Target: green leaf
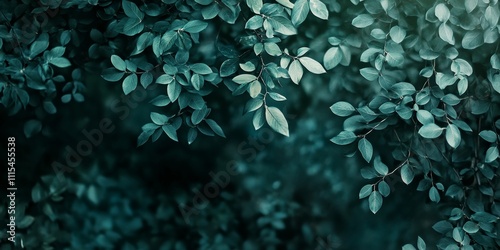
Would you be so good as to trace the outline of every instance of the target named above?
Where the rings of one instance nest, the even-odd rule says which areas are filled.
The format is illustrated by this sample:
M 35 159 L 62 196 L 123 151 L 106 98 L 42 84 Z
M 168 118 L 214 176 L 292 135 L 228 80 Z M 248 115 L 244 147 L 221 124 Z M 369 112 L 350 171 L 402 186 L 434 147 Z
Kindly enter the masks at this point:
M 374 19 L 371 15 L 367 14 L 363 14 L 356 16 L 352 21 L 352 25 L 358 28 L 364 28 L 369 26 L 374 23 Z
M 478 30 L 473 30 L 471 31 L 467 31 L 464 36 L 462 40 L 462 44 L 463 48 L 470 50 L 472 50 L 482 45 L 484 41 L 483 40 L 483 32 Z
M 33 120 L 28 120 L 24 125 L 24 133 L 27 138 L 29 138 L 40 132 L 42 128 L 42 124 L 39 120 L 31 119 Z
M 382 162 L 380 157 L 378 155 L 374 160 L 374 167 L 377 173 L 378 173 L 383 176 L 387 175 L 388 173 L 388 169 L 387 165 Z
M 255 111 L 256 110 L 260 108 L 263 104 L 263 100 L 262 99 L 254 98 L 256 99 L 251 99 L 245 104 L 244 111 L 245 114 L 249 112 Z
M 290 64 L 288 72 L 292 81 L 296 84 L 300 84 L 299 83 L 302 78 L 303 74 L 303 69 L 299 61 L 295 60 Z
M 452 148 L 456 148 L 460 145 L 461 139 L 461 135 L 459 130 L 457 126 L 453 124 L 449 124 L 446 129 L 446 138 L 447 142 Z
M 278 108 L 274 107 L 266 107 L 265 112 L 265 118 L 268 124 L 272 129 L 281 134 L 288 137 L 289 135 L 288 124 L 283 114 Z
M 212 73 L 212 71 L 209 66 L 203 63 L 196 63 L 192 65 L 191 64 L 190 68 L 192 72 L 202 75 L 206 75 Z
M 267 53 L 268 54 L 272 56 L 280 56 L 282 53 L 281 49 L 279 47 L 276 43 L 267 42 L 265 43 L 264 44 L 264 48 Z
M 366 67 L 368 68 L 364 68 L 360 69 L 360 73 L 365 79 L 369 81 L 373 81 L 375 80 L 379 77 L 379 73 L 375 68 L 371 67 Z
M 260 129 L 264 124 L 265 120 L 265 116 L 263 110 L 264 109 L 258 109 L 254 114 L 254 115 L 252 119 L 252 123 L 255 129 L 256 130 Z
M 303 66 L 310 72 L 314 74 L 321 74 L 326 73 L 326 71 L 320 63 L 319 63 L 315 60 L 309 57 L 301 57 L 298 59 L 302 65 Z
M 413 181 L 415 175 L 413 171 L 410 166 L 411 165 L 406 164 L 402 166 L 400 172 L 401 170 L 401 178 L 404 183 L 408 185 L 409 184 Z
M 193 74 L 191 77 L 191 82 L 194 88 L 199 91 L 203 86 L 204 84 L 204 80 L 203 76 L 202 76 L 198 74 Z
M 324 55 L 324 57 L 323 59 L 326 70 L 328 70 L 332 69 L 338 65 L 341 61 L 343 57 L 342 51 L 341 51 L 339 47 L 333 47 L 329 49 L 328 49 Z
M 141 75 L 140 80 L 141 84 L 145 90 L 153 81 L 153 77 L 154 78 L 153 74 L 150 72 L 145 72 Z
M 445 234 L 453 229 L 453 227 L 451 223 L 445 220 L 443 220 L 434 224 L 432 227 L 436 232 L 443 234 Z
M 471 65 L 466 61 L 462 59 L 459 58 L 454 60 L 453 61 L 451 65 L 451 69 L 454 73 L 469 76 L 471 76 L 473 72 L 473 69 Z
M 405 244 L 402 248 L 402 250 L 417 250 L 413 245 L 409 244 Z
M 293 25 L 298 26 L 305 20 L 308 14 L 310 9 L 308 0 L 299 0 L 295 2 L 295 3 L 291 13 L 291 20 Z
M 151 112 L 150 115 L 151 120 L 156 124 L 159 125 L 163 125 L 167 123 L 169 119 L 167 116 L 156 112 Z
M 479 133 L 479 136 L 486 141 L 493 143 L 497 141 L 497 135 L 494 131 L 490 130 L 484 130 Z
M 231 75 L 235 73 L 238 69 L 238 59 L 226 59 L 222 64 L 220 68 L 220 76 L 222 77 L 226 77 Z
M 390 193 L 390 187 L 387 182 L 383 181 L 379 182 L 378 186 L 378 190 L 383 197 L 388 197 Z
M 445 4 L 441 3 L 435 7 L 435 15 L 438 19 L 441 22 L 445 22 L 449 20 L 450 16 L 450 12 L 448 8 Z
M 439 27 L 439 37 L 444 41 L 452 45 L 456 44 L 455 43 L 455 39 L 453 35 L 453 31 L 446 23 L 442 23 Z
M 465 2 L 465 8 L 467 12 L 467 13 L 471 13 L 477 6 L 478 2 L 478 0 L 468 0 L 463 2 Z
M 171 125 L 170 124 L 166 124 L 162 126 L 162 128 L 164 132 L 168 137 L 177 142 L 178 142 L 177 132 L 175 128 Z
M 286 97 L 278 93 L 274 92 L 269 92 L 267 93 L 273 100 L 278 101 L 283 101 L 287 100 Z
M 417 120 L 423 125 L 430 124 L 434 123 L 434 117 L 429 111 L 422 109 L 421 109 L 417 111 Z
M 254 81 L 257 80 L 257 77 L 253 75 L 249 74 L 242 74 L 233 78 L 232 81 L 239 84 L 246 84 Z
M 367 197 L 372 193 L 373 189 L 373 185 L 369 184 L 365 185 L 360 189 L 359 195 L 359 199 L 362 199 Z
M 167 90 L 167 94 L 169 98 L 172 102 L 175 102 L 179 96 L 181 92 L 182 87 L 175 81 L 174 81 L 169 84 L 168 83 Z
M 198 20 L 193 20 L 188 22 L 183 26 L 183 28 L 182 29 L 187 32 L 192 33 L 198 33 L 204 30 L 209 25 L 206 22 Z
M 404 96 L 411 95 L 413 95 L 416 91 L 415 87 L 411 84 L 406 82 L 401 82 L 393 85 L 392 85 L 390 89 L 401 98 Z
M 207 123 L 214 133 L 221 137 L 226 138 L 226 137 L 222 129 L 214 120 L 210 119 L 206 119 L 205 122 Z
M 382 205 L 383 201 L 383 199 L 379 192 L 375 191 L 371 193 L 369 197 L 369 209 L 370 209 L 372 213 L 376 214 L 380 209 Z
M 358 143 L 358 149 L 365 160 L 365 161 L 370 162 L 373 155 L 373 147 L 371 143 L 365 138 L 362 138 Z
M 430 123 L 421 127 L 418 132 L 422 137 L 429 139 L 434 139 L 438 137 L 442 134 L 443 130 L 444 129 L 438 126 L 434 123 Z
M 50 60 L 50 64 L 51 64 L 57 67 L 61 68 L 65 68 L 71 66 L 71 62 L 67 59 L 62 57 L 57 57 Z
M 31 43 L 30 48 L 29 60 L 34 58 L 41 53 L 47 49 L 49 45 L 49 35 L 46 33 L 42 33 L 35 41 Z
M 418 250 L 426 250 L 426 244 L 423 239 L 419 236 L 418 235 L 417 244 Z
M 262 9 L 263 5 L 263 1 L 261 0 L 246 0 L 246 2 L 248 6 L 254 13 L 259 14 L 260 14 L 260 10 Z
M 471 218 L 476 221 L 481 223 L 491 223 L 495 222 L 499 219 L 498 217 L 487 212 L 482 211 L 474 214 L 472 214 Z
M 331 139 L 332 142 L 338 145 L 347 145 L 353 142 L 357 139 L 357 136 L 351 131 L 342 131 L 336 136 Z
M 258 81 L 254 81 L 249 83 L 248 91 L 251 97 L 254 98 L 255 98 L 261 93 L 262 87 L 261 83 Z
M 324 20 L 328 20 L 328 16 L 329 16 L 328 10 L 325 4 L 319 0 L 310 0 L 309 6 L 312 13 L 317 17 Z
M 194 128 L 190 128 L 188 132 L 187 140 L 189 145 L 193 143 L 196 138 L 198 134 L 197 130 Z
M 110 68 L 103 70 L 102 75 L 103 79 L 110 82 L 114 82 L 118 81 L 124 76 L 125 72 L 121 72 L 117 70 L 114 68 Z
M 486 151 L 485 162 L 490 163 L 496 160 L 499 156 L 499 151 L 497 147 L 496 146 L 492 146 Z
M 248 20 L 245 25 L 245 29 L 255 30 L 261 28 L 262 28 L 264 19 L 259 15 L 255 15 L 249 19 Z
M 149 102 L 151 104 L 155 106 L 161 107 L 166 106 L 170 103 L 170 99 L 165 95 L 159 95 L 157 96 Z
M 138 83 L 138 79 L 136 74 L 134 73 L 129 75 L 128 75 L 124 80 L 122 84 L 123 91 L 125 95 L 127 95 L 136 89 Z
M 126 69 L 126 65 L 125 61 L 120 58 L 120 57 L 116 55 L 112 55 L 111 58 L 112 65 L 118 70 L 121 71 L 125 71 Z
M 343 117 L 349 116 L 353 114 L 356 110 L 354 107 L 354 106 L 347 102 L 343 101 L 339 101 L 331 106 L 330 109 L 335 115 Z
M 26 215 L 17 223 L 16 228 L 23 229 L 28 228 L 35 220 L 36 219 L 32 216 Z
M 136 4 L 130 1 L 124 0 L 122 2 L 122 7 L 126 15 L 131 18 L 143 19 L 144 17 L 144 13 L 142 13 Z
M 464 231 L 470 234 L 475 233 L 479 231 L 479 227 L 478 224 L 475 223 L 471 221 L 468 221 L 464 224 L 463 229 Z
M 399 44 L 400 43 L 403 41 L 406 36 L 406 30 L 402 28 L 399 26 L 393 26 L 390 31 L 390 33 L 389 33 L 391 38 L 394 42 Z
M 430 200 L 436 203 L 439 203 L 440 199 L 440 196 L 438 191 L 436 187 L 434 186 L 432 186 L 429 191 L 429 196 Z

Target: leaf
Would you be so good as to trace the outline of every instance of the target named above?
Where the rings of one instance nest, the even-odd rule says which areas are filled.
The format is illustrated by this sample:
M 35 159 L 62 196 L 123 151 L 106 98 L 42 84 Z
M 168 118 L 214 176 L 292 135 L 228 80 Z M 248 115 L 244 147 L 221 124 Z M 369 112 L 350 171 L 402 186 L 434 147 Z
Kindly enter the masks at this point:
M 339 116 L 344 117 L 352 115 L 355 111 L 356 110 L 354 107 L 354 106 L 347 102 L 343 101 L 339 101 L 331 106 L 330 109 L 335 115 Z
M 499 151 L 497 147 L 495 146 L 491 146 L 486 152 L 485 161 L 486 163 L 490 163 L 496 160 L 499 156 Z
M 243 84 L 249 83 L 258 79 L 257 78 L 257 77 L 253 75 L 249 74 L 242 74 L 233 78 L 232 81 L 236 82 L 234 83 Z
M 177 132 L 175 128 L 171 125 L 170 124 L 166 124 L 162 126 L 162 128 L 164 132 L 168 137 L 177 142 L 178 142 Z
M 372 213 L 376 214 L 380 209 L 382 205 L 383 201 L 383 199 L 379 192 L 375 191 L 371 193 L 369 197 L 369 209 L 370 209 Z
M 262 87 L 261 83 L 258 81 L 254 81 L 249 83 L 248 91 L 251 97 L 254 98 L 255 98 L 261 93 Z
M 299 61 L 295 60 L 290 64 L 288 71 L 291 79 L 295 84 L 299 84 L 300 80 L 302 79 L 303 73 L 303 69 Z
M 134 73 L 129 75 L 128 75 L 124 80 L 122 84 L 123 91 L 125 95 L 127 95 L 136 89 L 138 83 L 138 79 L 136 74 Z
M 167 90 L 167 94 L 171 102 L 175 102 L 179 96 L 181 92 L 181 86 L 175 81 L 174 81 L 169 84 L 168 83 Z
M 255 98 L 257 99 L 251 99 L 245 104 L 244 111 L 245 114 L 249 112 L 255 111 L 256 110 L 260 108 L 263 104 L 263 100 L 261 99 Z
M 448 8 L 445 4 L 441 3 L 437 5 L 436 4 L 435 11 L 435 15 L 438 19 L 441 22 L 445 22 L 449 20 L 450 16 L 450 12 Z
M 459 130 L 457 126 L 453 124 L 449 124 L 446 129 L 446 138 L 447 142 L 452 148 L 456 148 L 460 145 L 461 139 L 461 135 Z
M 268 94 L 273 100 L 278 101 L 283 101 L 287 100 L 286 97 L 278 93 L 274 92 L 268 92 Z
M 453 35 L 453 31 L 446 23 L 442 23 L 439 27 L 439 37 L 444 41 L 452 45 L 456 44 L 455 43 L 455 39 Z
M 265 118 L 268 124 L 272 129 L 281 134 L 288 137 L 289 135 L 288 124 L 283 114 L 278 108 L 274 107 L 266 107 L 265 112 Z
M 259 15 L 255 15 L 249 19 L 248 20 L 245 25 L 245 29 L 255 30 L 261 28 L 262 28 L 264 19 Z
M 260 10 L 262 9 L 263 5 L 263 1 L 261 0 L 246 0 L 246 2 L 248 6 L 254 13 L 259 14 L 260 14 Z
M 27 228 L 34 222 L 35 218 L 32 216 L 26 215 L 17 223 L 16 228 L 23 229 Z
M 57 67 L 61 68 L 65 68 L 71 66 L 71 62 L 67 59 L 62 57 L 58 57 L 50 60 L 50 64 L 51 64 Z
M 390 193 L 390 187 L 386 181 L 383 181 L 379 182 L 378 186 L 378 190 L 380 194 L 384 197 L 388 197 Z
M 321 74 L 326 73 L 326 71 L 320 63 L 319 63 L 315 60 L 309 57 L 301 57 L 298 59 L 303 66 L 310 72 L 314 74 Z
M 343 57 L 342 51 L 341 51 L 339 47 L 333 47 L 329 49 L 328 49 L 325 54 L 323 59 L 326 70 L 328 70 L 332 69 L 338 65 L 341 61 Z
M 203 63 L 195 63 L 190 66 L 191 71 L 192 71 L 197 74 L 204 75 L 211 74 L 212 72 L 212 71 L 208 65 Z
M 464 224 L 463 229 L 464 231 L 470 234 L 475 233 L 479 231 L 479 227 L 478 224 L 475 223 L 471 221 L 468 221 Z
M 298 26 L 305 20 L 308 14 L 310 9 L 308 0 L 299 0 L 295 2 L 295 3 L 291 13 L 291 20 L 293 25 Z
M 406 164 L 402 166 L 400 172 L 401 170 L 401 178 L 403 182 L 407 185 L 411 183 L 413 181 L 414 177 L 415 176 L 413 171 L 410 166 L 411 165 Z
M 440 196 L 438 191 L 436 187 L 434 186 L 432 186 L 429 191 L 429 196 L 430 200 L 436 203 L 439 203 L 440 199 Z
M 429 139 L 434 139 L 438 137 L 442 134 L 443 130 L 444 129 L 438 126 L 434 123 L 429 123 L 431 124 L 427 124 L 421 127 L 418 132 L 422 137 Z
M 470 50 L 474 49 L 482 45 L 484 41 L 483 40 L 483 34 L 481 31 L 477 30 L 473 30 L 471 31 L 467 31 L 464 36 L 462 40 L 462 44 L 463 48 Z
M 358 149 L 365 160 L 365 161 L 370 162 L 373 155 L 373 147 L 371 143 L 365 138 L 362 138 L 358 143 Z
M 406 36 L 406 30 L 404 29 L 399 26 L 393 26 L 390 30 L 389 35 L 390 33 L 391 38 L 394 42 L 399 44 L 400 43 L 403 41 Z
M 193 87 L 198 91 L 202 88 L 204 84 L 204 80 L 203 76 L 202 76 L 198 74 L 193 74 L 191 77 L 191 82 Z
M 237 72 L 238 68 L 238 59 L 226 59 L 222 64 L 220 68 L 220 76 L 222 77 L 226 77 L 231 75 Z
M 112 55 L 111 58 L 112 65 L 118 70 L 120 71 L 124 71 L 126 70 L 126 66 L 125 61 L 120 58 L 120 57 L 116 55 Z
M 388 173 L 388 169 L 387 165 L 382 162 L 380 157 L 376 157 L 374 161 L 374 167 L 376 171 L 376 172 L 383 176 L 387 175 Z
M 226 137 L 222 129 L 214 120 L 210 119 L 206 119 L 205 121 L 209 126 L 212 130 L 213 132 L 221 137 L 226 138 Z
M 264 124 L 265 118 L 265 116 L 263 112 L 263 109 L 258 109 L 254 114 L 254 115 L 252 119 L 252 123 L 255 129 L 256 130 L 260 129 Z
M 198 33 L 204 30 L 209 25 L 206 22 L 198 20 L 193 20 L 188 22 L 183 26 L 183 28 L 182 29 L 187 32 L 192 33 Z
M 364 28 L 369 26 L 374 23 L 374 19 L 371 15 L 367 14 L 363 14 L 356 16 L 352 21 L 352 25 L 358 28 Z
M 153 81 L 153 77 L 154 78 L 153 74 L 150 72 L 145 72 L 141 75 L 140 80 L 141 84 L 145 90 Z
M 362 199 L 367 197 L 372 193 L 373 189 L 373 185 L 369 184 L 368 184 L 366 185 L 365 185 L 360 189 L 359 194 L 359 199 Z
M 418 250 L 426 250 L 426 244 L 423 239 L 419 236 L 418 235 L 417 244 Z
M 31 119 L 33 120 L 28 120 L 24 125 L 24 133 L 27 138 L 29 138 L 36 134 L 40 132 L 42 128 L 42 124 L 39 120 Z
M 371 67 L 366 67 L 368 68 L 364 68 L 360 69 L 360 73 L 365 79 L 369 81 L 373 81 L 375 80 L 379 77 L 379 73 L 375 68 Z
M 42 33 L 35 41 L 31 43 L 30 48 L 30 53 L 29 58 L 32 59 L 47 49 L 49 45 L 49 35 L 46 33 Z
M 338 145 L 347 145 L 353 142 L 357 139 L 357 136 L 351 131 L 342 131 L 336 136 L 331 139 L 332 142 Z
M 458 58 L 453 61 L 451 65 L 451 69 L 454 73 L 469 76 L 471 76 L 473 72 L 472 66 L 466 61 L 462 59 Z
M 492 223 L 498 220 L 497 216 L 491 214 L 487 212 L 482 211 L 474 214 L 472 214 L 471 218 L 476 221 L 481 223 Z
M 198 134 L 197 130 L 194 128 L 190 128 L 188 132 L 188 136 L 187 137 L 188 143 L 189 145 L 193 143 L 196 138 Z
M 441 234 L 445 234 L 453 229 L 453 227 L 451 223 L 445 220 L 443 220 L 434 224 L 432 227 L 435 231 L 441 233 Z
M 122 2 L 122 7 L 125 13 L 128 17 L 133 18 L 143 19 L 144 17 L 144 13 L 141 12 L 136 4 L 130 1 L 124 0 Z
M 157 96 L 149 102 L 151 104 L 155 106 L 161 107 L 166 106 L 170 103 L 170 99 L 165 95 L 159 95 Z
M 479 136 L 486 141 L 493 143 L 497 141 L 497 135 L 494 131 L 490 130 L 484 130 L 479 133 Z
M 405 244 L 402 248 L 402 250 L 417 250 L 413 245 L 409 244 Z
M 471 13 L 477 6 L 478 2 L 478 0 L 468 0 L 463 2 L 465 2 L 465 8 L 467 12 L 467 13 Z
M 124 76 L 125 72 L 121 72 L 117 70 L 114 68 L 110 68 L 103 70 L 102 75 L 103 79 L 110 82 L 114 82 L 118 81 Z
M 156 124 L 159 125 L 163 125 L 167 123 L 169 119 L 167 116 L 156 112 L 151 112 L 150 115 L 151 120 Z
M 312 13 L 317 17 L 324 20 L 328 20 L 328 16 L 329 16 L 328 10 L 325 4 L 319 0 L 310 0 L 309 6 Z

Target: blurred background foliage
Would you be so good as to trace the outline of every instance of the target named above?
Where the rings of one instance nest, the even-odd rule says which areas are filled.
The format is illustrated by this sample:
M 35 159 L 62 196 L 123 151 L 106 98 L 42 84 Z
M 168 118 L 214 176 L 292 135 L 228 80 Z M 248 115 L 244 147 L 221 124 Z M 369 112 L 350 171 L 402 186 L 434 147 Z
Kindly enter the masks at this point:
M 356 1 L 280 0 L 262 2 L 257 0 L 235 1 L 188 0 L 180 1 L 43 0 L 38 2 L 25 0 L 1 2 L 0 48 L 1 138 L 16 136 L 17 233 L 15 246 L 6 240 L 7 232 L 0 231 L 0 249 L 141 249 L 179 250 L 186 249 L 397 249 L 409 242 L 424 250 L 423 238 L 430 248 L 441 242 L 443 250 L 450 242 L 451 228 L 440 235 L 432 230 L 437 222 L 450 217 L 448 207 L 458 203 L 445 197 L 440 204 L 432 203 L 428 193 L 415 191 L 424 177 L 419 172 L 412 183 L 406 186 L 397 174 L 384 177 L 392 194 L 384 200 L 384 206 L 375 215 L 369 210 L 368 199 L 359 200 L 359 190 L 368 183 L 359 175 L 362 168 L 371 166 L 371 157 L 353 153 L 357 148 L 338 146 L 328 141 L 348 126 L 327 107 L 341 100 L 358 105 L 359 110 L 389 85 L 406 80 L 418 87 L 425 87 L 419 71 L 434 62 L 430 75 L 439 70 L 451 74 L 448 68 L 458 53 L 475 67 L 467 95 L 483 100 L 465 121 L 473 123 L 487 106 L 490 126 L 497 117 L 498 95 L 496 73 L 500 66 L 490 54 L 497 43 L 498 1 L 447 1 L 445 9 L 435 1 Z M 102 134 L 102 141 L 70 168 L 60 167 L 55 161 L 67 166 L 68 153 L 87 139 L 85 133 L 99 128 L 104 120 L 110 123 L 114 131 Z M 203 206 L 194 206 L 193 201 L 212 180 L 211 174 L 225 171 L 234 162 L 238 173 L 230 176 L 229 183 Z M 376 152 L 386 159 L 393 148 L 388 146 L 389 130 L 369 135 Z M 465 49 L 454 43 L 470 31 L 479 32 L 486 38 L 479 42 L 469 38 Z M 493 194 L 483 200 L 493 209 L 498 197 L 498 178 L 490 182 Z M 263 114 L 271 109 L 274 105 L 286 119 L 270 120 Z M 481 229 L 495 236 L 498 218 Z M 397 129 L 404 130 L 410 122 L 401 120 L 392 111 Z M 272 101 L 271 90 L 285 96 L 286 102 Z M 186 206 L 198 209 L 187 220 L 182 211 Z M 2 223 L 7 224 L 7 206 L 1 205 L 0 212 Z M 409 103 L 417 91 L 404 88 Z M 6 188 L 7 171 L 1 171 L 2 189 Z M 261 105 L 243 115 L 252 101 Z M 183 95 L 193 98 L 187 106 L 182 104 Z M 200 112 L 206 112 L 197 125 L 193 121 Z M 465 234 L 460 225 L 460 232 L 451 237 L 463 239 Z M 223 134 L 207 120 L 212 119 L 223 129 Z M 483 68 L 491 56 L 492 70 Z M 498 170 L 498 158 L 489 163 Z M 436 140 L 446 150 L 446 140 Z M 400 29 L 391 31 L 396 19 Z M 191 130 L 199 134 L 194 143 Z M 6 152 L 6 143 L 1 143 L 1 151 Z M 465 184 L 464 190 L 477 190 Z M 472 70 L 459 77 L 468 78 Z M 476 138 L 468 134 L 467 143 Z M 494 245 L 496 239 L 490 238 L 488 244 Z M 215 133 L 221 137 L 203 136 Z

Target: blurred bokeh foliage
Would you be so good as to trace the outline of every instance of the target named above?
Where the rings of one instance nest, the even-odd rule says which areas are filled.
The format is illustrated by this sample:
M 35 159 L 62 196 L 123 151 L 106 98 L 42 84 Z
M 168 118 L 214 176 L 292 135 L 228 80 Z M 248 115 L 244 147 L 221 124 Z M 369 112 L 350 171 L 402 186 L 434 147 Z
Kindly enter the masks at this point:
M 118 0 L 20 0 L 0 2 L 0 109 L 2 138 L 16 137 L 16 212 L 17 230 L 15 246 L 6 240 L 7 231 L 0 231 L 0 249 L 218 249 L 420 249 L 495 249 L 499 247 L 500 188 L 498 174 L 500 64 L 498 45 L 500 8 L 496 0 L 465 1 L 341 0 L 326 1 L 314 0 L 242 0 L 161 0 L 152 1 Z M 0 208 L 1 223 L 7 223 L 6 199 Z M 7 180 L 6 171 L 2 171 L 2 180 Z

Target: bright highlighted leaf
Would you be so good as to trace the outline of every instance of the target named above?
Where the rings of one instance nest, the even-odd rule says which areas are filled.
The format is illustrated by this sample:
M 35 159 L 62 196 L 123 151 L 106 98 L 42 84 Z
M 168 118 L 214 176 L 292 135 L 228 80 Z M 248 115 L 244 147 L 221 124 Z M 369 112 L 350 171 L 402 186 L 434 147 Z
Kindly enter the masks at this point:
M 374 23 L 374 19 L 371 15 L 367 14 L 363 14 L 356 16 L 352 21 L 352 25 L 358 28 L 364 28 L 369 26 Z
M 337 66 L 342 60 L 343 56 L 342 52 L 339 47 L 333 47 L 329 49 L 328 49 L 325 54 L 323 59 L 324 63 L 326 69 L 329 70 Z
M 326 73 L 326 71 L 320 63 L 319 63 L 315 60 L 309 57 L 302 57 L 298 59 L 303 66 L 309 71 L 314 74 L 321 74 Z
M 310 9 L 308 0 L 299 0 L 297 1 L 296 1 L 292 10 L 291 17 L 292 24 L 296 26 L 300 25 L 306 18 L 308 14 Z
M 288 124 L 283 114 L 278 108 L 274 107 L 266 107 L 265 112 L 265 118 L 269 126 L 274 130 L 279 133 L 288 137 L 289 135 Z
M 336 115 L 343 117 L 349 116 L 353 114 L 355 111 L 355 110 L 354 106 L 347 102 L 343 101 L 339 101 L 331 106 L 330 108 L 332 112 Z
M 125 95 L 127 95 L 131 92 L 136 89 L 138 83 L 138 79 L 136 74 L 131 74 L 125 78 L 122 84 L 123 91 Z
M 446 129 L 446 138 L 447 142 L 452 148 L 456 148 L 460 145 L 461 139 L 461 135 L 459 130 L 457 126 L 453 124 L 449 124 Z
M 422 137 L 429 139 L 433 139 L 438 137 L 442 134 L 443 130 L 444 129 L 438 126 L 434 123 L 429 123 L 431 124 L 427 124 L 421 127 L 418 132 Z
M 358 149 L 360 152 L 363 158 L 368 162 L 370 162 L 373 155 L 373 147 L 371 143 L 365 138 L 362 138 L 358 143 Z
M 328 16 L 329 16 L 328 10 L 325 4 L 319 0 L 310 0 L 310 9 L 313 14 L 314 15 L 319 18 L 324 20 L 328 20 Z
M 360 189 L 359 194 L 359 199 L 362 199 L 367 197 L 371 194 L 373 190 L 373 186 L 370 184 L 368 184 L 364 186 Z
M 353 142 L 357 139 L 357 136 L 351 131 L 342 131 L 336 136 L 331 139 L 332 142 L 338 145 L 347 145 Z
M 369 197 L 369 209 L 375 214 L 379 211 L 382 205 L 383 201 L 383 199 L 379 192 L 375 191 L 371 193 Z

